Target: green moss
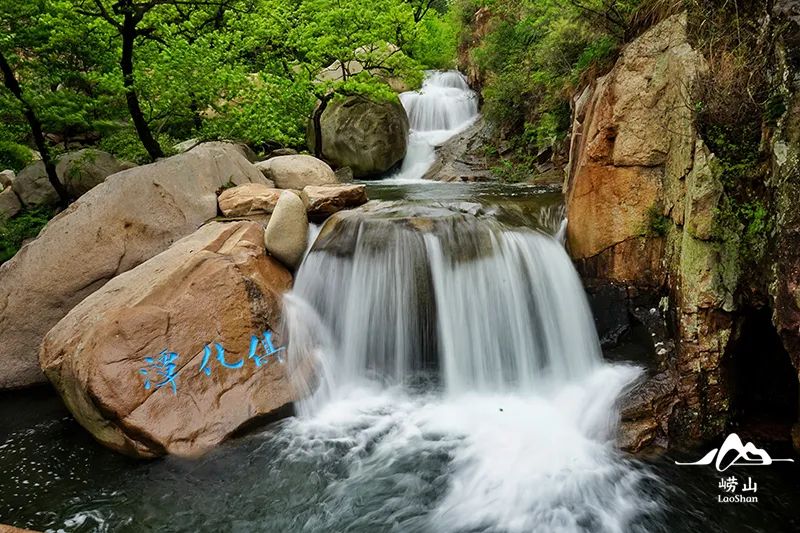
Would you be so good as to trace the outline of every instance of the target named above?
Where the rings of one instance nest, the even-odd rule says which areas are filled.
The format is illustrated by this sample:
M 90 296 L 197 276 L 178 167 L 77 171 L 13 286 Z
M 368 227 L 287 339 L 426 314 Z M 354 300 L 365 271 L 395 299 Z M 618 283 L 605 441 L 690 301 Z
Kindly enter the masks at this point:
M 46 208 L 38 208 L 25 211 L 7 220 L 0 220 L 0 264 L 12 258 L 21 247 L 25 240 L 33 238 L 37 236 L 41 230 L 54 215 L 54 212 Z
M 663 214 L 661 209 L 657 205 L 653 205 L 648 210 L 648 221 L 647 234 L 657 236 L 665 236 L 672 225 L 671 219 Z

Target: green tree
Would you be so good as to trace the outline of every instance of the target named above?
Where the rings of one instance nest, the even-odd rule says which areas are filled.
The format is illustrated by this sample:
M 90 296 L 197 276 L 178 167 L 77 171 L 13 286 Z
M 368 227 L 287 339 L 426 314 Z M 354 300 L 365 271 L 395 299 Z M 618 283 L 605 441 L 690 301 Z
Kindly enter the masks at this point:
M 136 47 L 143 42 L 155 43 L 158 49 L 168 54 L 172 46 L 177 44 L 175 37 L 180 36 L 191 44 L 196 42 L 198 33 L 221 28 L 228 11 L 243 8 L 248 5 L 238 0 L 113 0 L 75 0 L 76 13 L 104 21 L 116 32 L 120 43 L 119 65 L 127 108 L 139 139 L 152 160 L 163 157 L 164 152 L 152 130 L 143 108 L 139 93 L 140 85 L 136 78 Z

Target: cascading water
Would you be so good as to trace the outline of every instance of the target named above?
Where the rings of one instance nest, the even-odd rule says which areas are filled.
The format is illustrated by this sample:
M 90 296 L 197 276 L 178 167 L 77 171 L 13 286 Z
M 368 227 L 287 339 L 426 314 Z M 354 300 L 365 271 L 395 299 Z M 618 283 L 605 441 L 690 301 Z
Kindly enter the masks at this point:
M 400 99 L 409 117 L 410 129 L 407 152 L 400 169 L 391 179 L 398 181 L 413 181 L 421 179 L 435 161 L 435 148 L 471 125 L 478 116 L 478 96 L 470 89 L 464 76 L 459 71 L 428 71 L 421 90 L 402 93 Z
M 636 531 L 638 517 L 653 507 L 639 492 L 645 474 L 628 466 L 613 448 L 614 402 L 639 373 L 634 367 L 605 365 L 581 284 L 562 246 L 551 237 L 531 230 L 508 228 L 495 221 L 441 207 L 412 207 L 387 203 L 337 216 L 326 225 L 298 273 L 293 294 L 287 298 L 289 353 L 295 379 L 311 396 L 299 406 L 301 416 L 288 427 L 294 454 L 340 456 L 343 475 L 328 486 L 324 516 L 310 528 L 384 530 L 394 523 L 398 531 Z M 366 494 L 357 513 L 353 508 L 352 493 Z M 314 367 L 316 378 L 307 379 Z

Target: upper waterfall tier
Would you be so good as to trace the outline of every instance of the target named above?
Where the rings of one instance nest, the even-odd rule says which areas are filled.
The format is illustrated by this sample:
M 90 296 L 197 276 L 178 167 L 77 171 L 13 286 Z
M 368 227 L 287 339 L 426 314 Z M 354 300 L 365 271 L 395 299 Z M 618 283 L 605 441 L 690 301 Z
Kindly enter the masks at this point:
M 478 99 L 476 94 L 470 89 L 464 76 L 459 71 L 428 71 L 421 90 L 402 93 L 400 99 L 409 117 L 410 129 L 407 153 L 400 170 L 391 178 L 399 180 L 419 180 L 435 161 L 434 148 L 470 126 L 478 116 Z

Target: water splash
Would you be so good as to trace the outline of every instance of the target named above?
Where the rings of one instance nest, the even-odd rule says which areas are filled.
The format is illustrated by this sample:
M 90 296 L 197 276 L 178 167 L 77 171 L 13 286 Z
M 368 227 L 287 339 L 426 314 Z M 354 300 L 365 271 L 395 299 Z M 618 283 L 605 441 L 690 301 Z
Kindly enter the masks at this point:
M 338 215 L 323 230 L 298 273 L 293 295 L 287 299 L 290 335 L 289 356 L 317 369 L 314 381 L 301 380 L 313 394 L 299 406 L 302 416 L 287 426 L 285 435 L 294 453 L 310 457 L 341 457 L 342 475 L 325 488 L 325 509 L 306 525 L 307 530 L 384 530 L 391 523 L 403 530 L 451 532 L 468 531 L 635 531 L 639 518 L 656 507 L 641 491 L 648 472 L 632 467 L 614 448 L 617 397 L 640 375 L 635 367 L 604 364 L 582 286 L 563 247 L 552 237 L 529 230 L 507 228 L 493 220 L 443 208 L 384 205 Z M 372 495 L 359 500 L 364 508 L 353 509 L 354 493 Z

